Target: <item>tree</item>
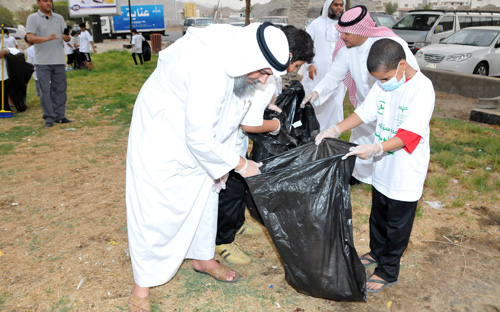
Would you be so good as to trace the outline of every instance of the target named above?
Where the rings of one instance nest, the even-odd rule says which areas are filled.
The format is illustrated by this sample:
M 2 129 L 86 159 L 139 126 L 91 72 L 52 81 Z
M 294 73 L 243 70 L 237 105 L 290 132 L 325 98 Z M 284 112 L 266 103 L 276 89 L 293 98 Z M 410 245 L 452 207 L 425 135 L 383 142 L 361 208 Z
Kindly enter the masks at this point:
M 424 9 L 427 10 L 432 10 L 432 9 L 431 5 L 427 4 L 428 5 L 425 5 Z
M 27 20 L 28 16 L 33 12 L 29 10 L 18 10 L 15 14 L 17 19 L 17 23 L 19 24 L 26 25 Z
M 385 6 L 385 13 L 391 15 L 393 15 L 398 9 L 398 5 L 397 3 L 393 4 L 392 2 L 388 2 Z
M 0 6 L 0 24 L 2 24 L 5 26 L 14 26 L 14 22 L 13 13 L 8 9 L 2 6 Z
M 305 26 L 306 21 L 307 17 L 307 13 L 310 0 L 290 0 L 289 20 L 289 24 L 294 26 L 302 30 Z

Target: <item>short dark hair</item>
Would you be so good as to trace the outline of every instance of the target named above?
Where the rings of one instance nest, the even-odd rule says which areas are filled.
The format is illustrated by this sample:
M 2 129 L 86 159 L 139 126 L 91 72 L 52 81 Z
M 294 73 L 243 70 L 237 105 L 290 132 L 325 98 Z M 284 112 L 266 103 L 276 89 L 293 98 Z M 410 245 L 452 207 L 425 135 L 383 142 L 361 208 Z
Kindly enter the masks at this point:
M 314 43 L 310 35 L 305 30 L 299 29 L 290 25 L 286 26 L 282 27 L 282 30 L 285 34 L 287 38 L 289 46 L 289 50 L 292 54 L 292 59 L 289 61 L 292 63 L 298 61 L 304 61 L 311 64 L 315 55 L 314 47 Z
M 138 33 L 136 29 L 134 28 L 132 28 L 131 32 L 134 33 Z
M 367 60 L 367 68 L 370 73 L 382 71 L 389 71 L 397 68 L 398 65 L 401 60 L 406 60 L 405 52 L 401 44 L 394 40 L 385 38 L 379 40 L 374 43 L 370 49 L 369 54 Z
M 68 27 L 64 29 L 63 32 L 64 35 L 69 35 L 70 33 L 70 27 L 69 29 Z
M 86 28 L 85 22 L 84 24 L 83 22 L 79 24 L 79 27 L 84 28 Z
M 78 33 L 74 30 L 71 31 L 71 36 L 73 36 Z
M 5 28 L 4 30 L 4 34 L 9 34 L 9 30 Z

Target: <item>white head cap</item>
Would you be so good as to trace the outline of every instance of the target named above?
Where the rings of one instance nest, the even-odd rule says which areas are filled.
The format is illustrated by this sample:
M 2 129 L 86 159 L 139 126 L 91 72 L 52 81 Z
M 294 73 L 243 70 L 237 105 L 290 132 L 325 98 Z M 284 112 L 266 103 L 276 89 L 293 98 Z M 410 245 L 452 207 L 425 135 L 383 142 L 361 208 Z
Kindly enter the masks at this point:
M 289 48 L 286 36 L 280 29 L 269 23 L 259 24 L 261 23 L 252 23 L 236 32 L 231 41 L 227 54 L 227 61 L 225 66 L 225 70 L 228 75 L 234 77 L 241 76 L 263 68 L 271 68 L 274 76 L 279 76 L 285 74 L 289 63 Z

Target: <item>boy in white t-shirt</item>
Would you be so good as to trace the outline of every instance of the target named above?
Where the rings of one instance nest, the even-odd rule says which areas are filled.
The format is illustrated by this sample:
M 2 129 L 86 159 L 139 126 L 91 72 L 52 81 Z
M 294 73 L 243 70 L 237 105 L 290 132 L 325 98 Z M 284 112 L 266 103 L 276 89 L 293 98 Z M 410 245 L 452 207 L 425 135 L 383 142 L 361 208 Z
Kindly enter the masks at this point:
M 370 252 L 360 257 L 365 266 L 372 264 L 378 265 L 366 284 L 368 292 L 377 292 L 398 282 L 401 257 L 408 244 L 418 201 L 421 196 L 430 158 L 429 135 L 429 125 L 435 102 L 435 95 L 432 82 L 420 72 L 418 72 L 407 63 L 404 50 L 398 42 L 390 39 L 380 39 L 371 47 L 367 61 L 367 68 L 371 75 L 378 80 L 371 89 L 362 105 L 358 107 L 352 115 L 336 125 L 321 132 L 316 139 L 316 144 L 320 144 L 321 140 L 326 137 L 337 137 L 343 132 L 351 129 L 363 123 L 377 121 L 374 144 L 357 145 L 344 158 L 354 155 L 363 159 L 373 158 L 372 208 L 370 218 Z
M 132 51 L 132 57 L 136 66 L 138 65 L 136 58 L 136 54 L 140 60 L 140 64 L 143 65 L 142 46 L 143 41 L 145 41 L 145 39 L 142 35 L 138 33 L 136 29 L 132 29 L 132 48 L 131 53 Z

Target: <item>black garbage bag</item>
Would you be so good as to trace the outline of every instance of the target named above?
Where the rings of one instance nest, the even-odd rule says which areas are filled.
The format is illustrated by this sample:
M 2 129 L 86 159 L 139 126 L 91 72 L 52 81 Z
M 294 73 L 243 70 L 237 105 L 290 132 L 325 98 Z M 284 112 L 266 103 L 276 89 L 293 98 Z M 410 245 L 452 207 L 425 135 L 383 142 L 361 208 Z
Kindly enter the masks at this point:
M 9 53 L 5 55 L 5 59 L 7 64 L 7 69 L 10 82 L 9 85 L 8 95 L 11 99 L 18 112 L 26 111 L 27 107 L 26 99 L 27 87 L 28 83 L 31 77 L 35 67 L 31 64 L 26 62 L 24 54 L 20 53 L 14 55 Z
M 261 168 L 262 174 L 245 179 L 257 208 L 283 262 L 287 282 L 298 291 L 311 296 L 340 301 L 366 301 L 366 281 L 365 270 L 358 256 L 353 243 L 352 216 L 349 182 L 355 162 L 355 157 L 350 157 L 346 160 L 340 159 L 354 144 L 334 139 L 325 139 L 318 147 L 313 143 L 303 145 L 278 156 L 264 160 Z
M 269 120 L 276 118 L 280 121 L 281 127 L 278 135 L 272 135 L 268 133 L 248 133 L 249 139 L 253 141 L 253 146 L 249 158 L 255 161 L 259 161 L 266 158 L 277 155 L 297 146 L 313 141 L 319 130 L 319 123 L 316 118 L 313 108 L 308 102 L 304 108 L 299 107 L 304 97 L 304 90 L 302 85 L 299 81 L 295 80 L 290 82 L 290 86 L 286 89 L 277 97 L 276 104 L 282 111 L 281 113 L 266 109 L 264 113 L 264 119 Z
M 74 68 L 77 69 L 81 69 L 85 68 L 85 66 L 83 62 L 81 54 L 79 50 L 80 49 L 74 49 L 74 60 L 73 58 L 74 64 Z
M 151 60 L 151 48 L 149 44 L 145 39 L 142 44 L 142 51 L 144 62 L 147 62 Z

